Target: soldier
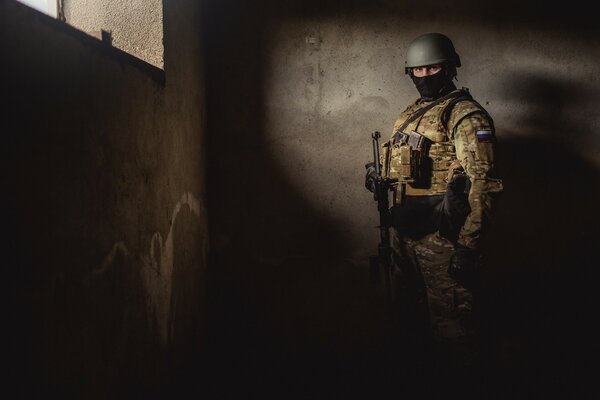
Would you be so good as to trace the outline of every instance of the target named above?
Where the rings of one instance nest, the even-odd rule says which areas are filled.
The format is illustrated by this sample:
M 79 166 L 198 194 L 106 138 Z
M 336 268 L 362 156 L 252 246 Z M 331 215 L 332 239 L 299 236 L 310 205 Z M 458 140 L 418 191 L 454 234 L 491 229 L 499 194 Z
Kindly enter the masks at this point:
M 475 355 L 472 345 L 473 329 L 466 322 L 471 314 L 473 305 L 473 292 L 477 291 L 478 273 L 481 266 L 480 246 L 482 235 L 487 228 L 495 194 L 502 191 L 502 182 L 494 173 L 494 152 L 495 138 L 493 122 L 489 114 L 469 93 L 467 88 L 457 89 L 453 82 L 461 63 L 451 40 L 441 33 L 427 33 L 413 40 L 406 51 L 405 72 L 413 81 L 421 97 L 403 111 L 395 124 L 390 139 L 381 146 L 381 176 L 376 175 L 373 163 L 367 164 L 366 187 L 373 192 L 375 180 L 383 179 L 390 183 L 393 201 L 391 209 L 392 223 L 391 239 L 393 268 L 392 277 L 397 299 L 410 293 L 427 315 L 427 324 L 434 344 L 454 353 L 451 362 L 467 366 Z

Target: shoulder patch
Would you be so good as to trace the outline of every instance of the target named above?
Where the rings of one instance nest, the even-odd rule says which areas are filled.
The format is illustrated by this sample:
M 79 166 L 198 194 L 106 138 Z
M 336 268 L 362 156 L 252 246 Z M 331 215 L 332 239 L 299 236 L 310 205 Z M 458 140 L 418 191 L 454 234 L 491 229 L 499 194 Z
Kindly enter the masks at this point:
M 492 142 L 494 141 L 494 135 L 492 131 L 490 130 L 478 130 L 476 133 L 477 141 L 481 143 Z

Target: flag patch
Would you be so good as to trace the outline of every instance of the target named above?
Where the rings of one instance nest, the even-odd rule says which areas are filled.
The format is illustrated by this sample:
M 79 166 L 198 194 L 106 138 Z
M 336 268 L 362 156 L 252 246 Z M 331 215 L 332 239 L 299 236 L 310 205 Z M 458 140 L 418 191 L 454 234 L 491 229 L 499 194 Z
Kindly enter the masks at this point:
M 494 138 L 492 131 L 488 130 L 484 130 L 482 131 L 478 131 L 477 130 L 476 135 L 478 142 L 493 142 Z

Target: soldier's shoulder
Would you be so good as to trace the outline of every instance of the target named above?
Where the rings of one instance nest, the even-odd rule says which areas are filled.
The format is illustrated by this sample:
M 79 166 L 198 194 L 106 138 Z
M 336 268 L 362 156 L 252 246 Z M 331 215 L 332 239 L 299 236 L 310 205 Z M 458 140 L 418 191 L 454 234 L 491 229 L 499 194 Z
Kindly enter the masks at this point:
M 485 111 L 485 108 L 474 99 L 470 98 L 466 98 L 468 99 L 463 99 L 456 103 L 452 111 L 453 114 L 457 114 L 479 110 Z
M 485 108 L 477 101 L 471 97 L 460 98 L 453 106 L 449 114 L 449 116 L 447 125 L 450 130 L 464 119 L 470 117 L 475 117 L 479 119 L 489 120 L 491 124 L 491 117 Z

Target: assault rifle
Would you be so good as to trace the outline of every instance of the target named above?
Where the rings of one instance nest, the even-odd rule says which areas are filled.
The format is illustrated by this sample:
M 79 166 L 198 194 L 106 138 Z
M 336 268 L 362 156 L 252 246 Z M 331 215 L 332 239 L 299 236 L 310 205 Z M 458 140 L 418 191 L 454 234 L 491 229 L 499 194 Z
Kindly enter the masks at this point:
M 377 207 L 379 214 L 379 219 L 380 241 L 378 245 L 378 250 L 376 255 L 370 257 L 370 277 L 372 282 L 376 283 L 380 282 L 380 275 L 382 268 L 386 281 L 386 286 L 390 284 L 389 275 L 392 267 L 391 258 L 392 253 L 390 245 L 390 236 L 391 216 L 389 204 L 389 191 L 391 184 L 396 181 L 381 176 L 381 171 L 379 147 L 379 139 L 381 135 L 379 131 L 372 132 L 373 160 L 376 176 L 373 193 L 375 201 L 377 201 Z

